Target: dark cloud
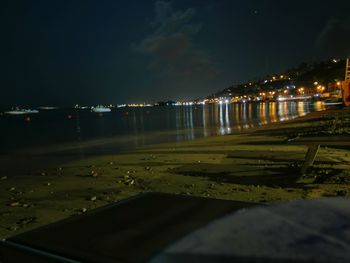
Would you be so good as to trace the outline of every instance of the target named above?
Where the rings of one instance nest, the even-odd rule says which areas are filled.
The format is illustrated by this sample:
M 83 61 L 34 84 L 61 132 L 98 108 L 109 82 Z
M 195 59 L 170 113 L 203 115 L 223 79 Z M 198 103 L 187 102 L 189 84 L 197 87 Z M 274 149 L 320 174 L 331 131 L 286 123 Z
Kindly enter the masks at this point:
M 155 19 L 154 24 L 160 23 L 163 21 L 173 13 L 173 11 L 171 3 L 169 2 L 167 2 L 159 1 L 155 3 L 155 15 L 156 15 Z
M 348 18 L 341 19 L 337 18 L 329 19 L 319 35 L 316 42 L 316 45 L 319 51 L 319 52 L 327 54 L 329 57 L 329 54 L 333 54 L 333 56 L 342 58 L 345 57 L 350 56 L 350 19 Z
M 181 11 L 174 11 L 171 3 L 160 1 L 155 2 L 155 19 L 151 24 L 153 28 L 153 32 L 147 36 L 139 43 L 132 46 L 133 50 L 143 54 L 149 56 L 149 60 L 148 69 L 151 70 L 160 77 L 165 78 L 182 78 L 181 85 L 185 85 L 187 89 L 189 85 L 193 89 L 202 85 L 203 79 L 207 79 L 215 76 L 218 70 L 215 64 L 207 53 L 199 49 L 195 44 L 195 37 L 201 29 L 202 25 L 198 23 L 191 23 L 195 14 L 195 9 L 191 8 Z M 174 79 L 171 80 L 175 86 Z

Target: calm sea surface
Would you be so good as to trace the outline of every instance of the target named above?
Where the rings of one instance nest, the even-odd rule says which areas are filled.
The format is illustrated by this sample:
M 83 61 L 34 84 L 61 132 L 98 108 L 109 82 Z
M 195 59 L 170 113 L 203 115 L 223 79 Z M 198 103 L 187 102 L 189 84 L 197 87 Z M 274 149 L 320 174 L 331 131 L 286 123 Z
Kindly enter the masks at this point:
M 132 108 L 112 109 L 112 113 L 99 114 L 84 110 L 69 109 L 41 110 L 39 114 L 20 116 L 0 115 L 0 153 L 4 154 L 24 150 L 36 149 L 38 147 L 59 146 L 77 144 L 93 147 L 98 151 L 98 145 L 104 145 L 99 151 L 115 151 L 129 149 L 156 143 L 182 141 L 214 135 L 223 135 L 237 132 L 242 130 L 261 126 L 270 123 L 284 121 L 308 114 L 313 111 L 319 111 L 324 109 L 324 105 L 320 102 L 316 103 L 304 102 L 279 102 L 271 103 L 227 104 L 220 105 L 216 104 L 209 105 Z

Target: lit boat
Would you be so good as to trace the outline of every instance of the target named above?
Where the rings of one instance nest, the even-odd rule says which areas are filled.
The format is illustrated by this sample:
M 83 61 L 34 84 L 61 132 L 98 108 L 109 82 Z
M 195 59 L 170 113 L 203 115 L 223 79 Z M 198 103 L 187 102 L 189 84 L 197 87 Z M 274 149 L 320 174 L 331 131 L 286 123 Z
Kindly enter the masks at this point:
M 111 109 L 110 108 L 99 105 L 95 107 L 91 107 L 91 111 L 93 112 L 100 113 L 104 113 L 111 112 Z
M 39 107 L 39 109 L 46 110 L 51 110 L 58 109 L 58 107 L 46 106 L 41 106 L 43 107 Z
M 16 108 L 16 109 L 8 111 L 5 111 L 5 114 L 16 115 L 32 114 L 36 114 L 40 112 L 37 110 L 26 109 L 22 109 Z
M 77 104 L 73 107 L 76 109 L 89 109 L 89 107 L 87 106 L 81 106 Z M 91 110 L 93 108 L 92 106 Z

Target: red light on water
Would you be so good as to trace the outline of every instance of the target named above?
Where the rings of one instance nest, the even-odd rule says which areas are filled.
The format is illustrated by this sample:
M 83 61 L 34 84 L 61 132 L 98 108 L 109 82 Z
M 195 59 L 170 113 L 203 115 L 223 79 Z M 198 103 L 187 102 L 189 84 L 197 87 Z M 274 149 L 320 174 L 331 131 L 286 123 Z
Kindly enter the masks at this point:
M 69 114 L 67 117 L 68 119 L 72 119 L 72 115 Z
M 27 122 L 31 122 L 31 118 L 30 117 L 26 117 L 25 120 Z

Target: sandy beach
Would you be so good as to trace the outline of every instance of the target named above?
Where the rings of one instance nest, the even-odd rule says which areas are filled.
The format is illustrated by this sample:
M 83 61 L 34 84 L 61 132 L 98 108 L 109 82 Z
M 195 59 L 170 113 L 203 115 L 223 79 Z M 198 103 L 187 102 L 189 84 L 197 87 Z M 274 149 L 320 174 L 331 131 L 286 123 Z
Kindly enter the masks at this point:
M 163 192 L 223 199 L 264 203 L 283 202 L 291 200 L 329 196 L 350 196 L 350 149 L 345 147 L 322 147 L 312 168 L 305 176 L 300 176 L 300 168 L 307 149 L 307 145 L 295 145 L 288 143 L 288 139 L 303 136 L 350 134 L 350 110 L 330 110 L 329 111 L 315 112 L 297 119 L 281 123 L 277 123 L 257 129 L 252 129 L 236 134 L 203 138 L 185 142 L 161 144 L 121 153 L 87 157 L 77 160 L 67 160 L 63 158 L 59 165 L 48 163 L 39 170 L 33 170 L 29 167 L 20 168 L 27 171 L 21 175 L 12 176 L 1 173 L 0 184 L 0 238 L 4 238 L 71 216 L 144 192 Z M 16 160 L 9 160 L 16 170 Z

